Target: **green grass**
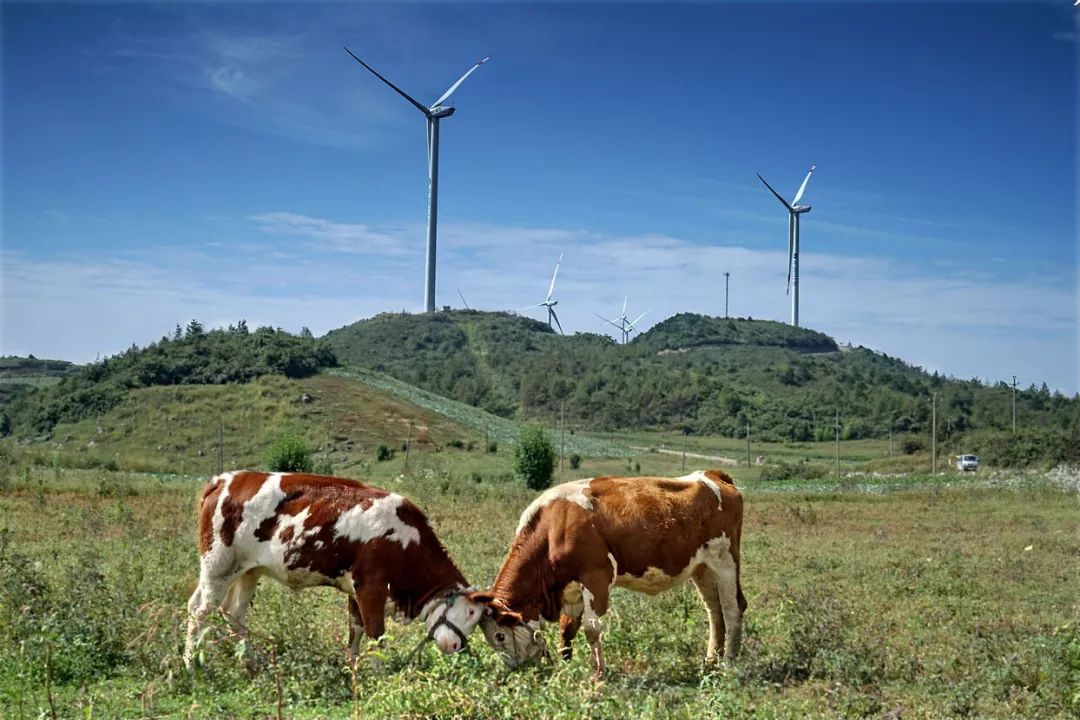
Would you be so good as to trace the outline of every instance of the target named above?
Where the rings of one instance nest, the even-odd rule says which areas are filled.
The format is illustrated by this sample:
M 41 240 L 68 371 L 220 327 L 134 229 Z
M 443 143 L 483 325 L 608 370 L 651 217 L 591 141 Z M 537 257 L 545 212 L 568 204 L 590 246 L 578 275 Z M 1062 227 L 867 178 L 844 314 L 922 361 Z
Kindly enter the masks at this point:
M 604 640 L 610 675 L 594 686 L 582 639 L 572 661 L 509 673 L 477 634 L 465 654 L 446 659 L 428 647 L 410 668 L 401 667 L 421 629 L 392 623 L 380 650 L 387 666 L 373 671 L 364 662 L 355 674 L 344 663 L 345 615 L 342 595 L 328 589 L 291 592 L 264 580 L 250 616 L 255 648 L 269 663 L 257 677 L 247 678 L 219 624 L 203 646 L 206 664 L 191 680 L 179 663 L 185 605 L 197 574 L 193 505 L 200 484 L 197 478 L 29 466 L 26 456 L 7 448 L 0 458 L 0 716 L 17 719 L 49 717 L 50 693 L 59 717 L 132 718 L 274 718 L 280 681 L 282 715 L 297 718 L 444 718 L 714 717 L 737 718 L 872 717 L 903 707 L 903 717 L 1066 718 L 1080 714 L 1080 640 L 1075 569 L 1080 548 L 1075 474 L 967 478 L 958 486 L 923 476 L 821 485 L 760 483 L 740 469 L 746 504 L 742 575 L 749 603 L 743 655 L 735 668 L 704 668 L 700 660 L 708 627 L 699 600 L 689 586 L 654 597 L 616 591 Z M 495 456 L 462 452 L 445 463 L 380 474 L 376 480 L 418 501 L 471 582 L 484 586 L 495 576 L 520 511 L 533 495 L 517 483 L 471 479 Z M 669 472 L 678 458 L 644 455 L 642 472 Z M 586 475 L 626 460 L 585 458 Z

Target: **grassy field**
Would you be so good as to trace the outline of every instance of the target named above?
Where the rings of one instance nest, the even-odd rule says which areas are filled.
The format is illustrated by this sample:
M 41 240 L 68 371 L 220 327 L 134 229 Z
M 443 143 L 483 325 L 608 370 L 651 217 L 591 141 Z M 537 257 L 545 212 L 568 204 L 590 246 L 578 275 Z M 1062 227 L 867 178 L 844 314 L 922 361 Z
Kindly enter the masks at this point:
M 345 614 L 342 596 L 328 589 L 291 592 L 264 580 L 249 619 L 266 669 L 249 679 L 220 626 L 203 647 L 206 665 L 192 678 L 181 669 L 179 657 L 186 600 L 196 577 L 193 506 L 200 478 L 33 466 L 8 446 L 0 461 L 0 716 L 7 718 L 261 718 L 430 717 L 522 718 L 635 717 L 877 717 L 897 711 L 905 718 L 999 717 L 1064 718 L 1080 715 L 1080 645 L 1077 568 L 1080 546 L 1075 475 L 1000 477 L 953 484 L 925 477 L 838 484 L 765 484 L 738 470 L 747 501 L 743 553 L 748 612 L 743 656 L 734 668 L 701 666 L 707 623 L 699 600 L 689 586 L 653 598 L 617 591 L 604 640 L 610 676 L 594 686 L 582 643 L 572 661 L 508 673 L 478 635 L 466 653 L 445 659 L 429 647 L 410 668 L 401 667 L 421 631 L 392 623 L 380 649 L 384 669 L 350 668 L 345 661 Z M 480 586 L 491 581 L 530 493 L 515 482 L 494 480 L 481 472 L 506 461 L 500 454 L 462 453 L 450 462 L 432 452 L 406 474 L 375 466 L 377 481 L 419 502 L 469 579 Z M 672 472 L 678 457 L 645 455 L 642 472 Z M 581 474 L 620 469 L 627 461 L 586 459 Z

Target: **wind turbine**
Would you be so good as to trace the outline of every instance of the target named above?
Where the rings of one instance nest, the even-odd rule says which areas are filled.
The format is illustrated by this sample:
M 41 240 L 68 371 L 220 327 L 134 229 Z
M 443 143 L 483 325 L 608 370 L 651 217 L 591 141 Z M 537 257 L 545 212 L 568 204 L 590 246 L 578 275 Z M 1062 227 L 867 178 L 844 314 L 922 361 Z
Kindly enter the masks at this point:
M 532 309 L 540 307 L 546 307 L 548 312 L 548 323 L 550 328 L 553 319 L 561 334 L 565 334 L 554 310 L 554 306 L 558 304 L 558 300 L 552 300 L 557 274 L 563 257 L 560 253 L 551 281 L 547 295 L 544 301 L 535 305 L 524 308 L 522 310 Z
M 791 325 L 799 327 L 799 239 L 800 215 L 811 210 L 809 205 L 802 206 L 798 204 L 803 195 L 809 180 L 816 167 L 816 163 L 810 169 L 790 204 L 758 174 L 760 180 L 785 207 L 789 214 L 789 242 L 788 265 L 787 291 L 792 297 Z
M 619 329 L 622 336 L 622 344 L 628 344 L 630 333 L 635 330 L 635 324 L 643 318 L 649 311 L 644 312 L 632 321 L 630 321 L 626 313 L 628 300 L 628 294 L 624 299 L 622 313 L 617 322 L 608 319 L 597 313 L 593 313 L 599 318 Z
M 427 134 L 429 181 L 425 299 L 425 312 L 432 313 L 435 309 L 435 291 L 437 228 L 439 141 L 439 120 L 451 116 L 455 111 L 455 107 L 443 105 L 464 81 L 470 75 L 490 58 L 486 57 L 479 61 L 446 90 L 441 97 L 429 107 L 425 107 L 364 62 L 346 47 L 346 51 L 359 63 L 423 113 L 427 121 Z

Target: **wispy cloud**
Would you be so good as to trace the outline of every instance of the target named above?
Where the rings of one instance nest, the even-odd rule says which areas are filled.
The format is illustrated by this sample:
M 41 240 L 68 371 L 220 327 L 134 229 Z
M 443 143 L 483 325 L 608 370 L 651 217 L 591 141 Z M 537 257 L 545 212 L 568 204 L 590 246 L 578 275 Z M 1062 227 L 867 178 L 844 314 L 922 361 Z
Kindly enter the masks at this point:
M 267 212 L 247 218 L 261 234 L 281 240 L 271 248 L 257 243 L 202 246 L 202 250 L 158 247 L 141 256 L 45 261 L 8 253 L 3 256 L 3 351 L 79 359 L 153 340 L 174 324 L 196 317 L 213 326 L 244 318 L 253 324 L 273 324 L 296 330 L 305 324 L 318 334 L 381 311 L 420 308 L 422 299 L 423 227 L 379 228 L 286 212 Z M 878 349 L 925 367 L 960 376 L 1000 379 L 1015 373 L 1073 392 L 1080 388 L 1076 351 L 1076 290 L 1068 276 L 972 275 L 966 267 L 926 270 L 880 256 L 813 253 L 802 264 L 802 323 L 846 341 Z M 565 255 L 555 294 L 561 321 L 568 331 L 604 331 L 594 314 L 615 312 L 628 292 L 633 314 L 650 311 L 641 329 L 681 311 L 723 315 L 723 270 L 731 271 L 731 314 L 786 321 L 790 302 L 785 294 L 786 252 L 732 245 L 702 245 L 669 235 L 611 235 L 578 229 L 513 226 L 447 221 L 441 227 L 438 301 L 458 305 L 459 288 L 472 308 L 509 310 L 543 300 L 558 255 Z

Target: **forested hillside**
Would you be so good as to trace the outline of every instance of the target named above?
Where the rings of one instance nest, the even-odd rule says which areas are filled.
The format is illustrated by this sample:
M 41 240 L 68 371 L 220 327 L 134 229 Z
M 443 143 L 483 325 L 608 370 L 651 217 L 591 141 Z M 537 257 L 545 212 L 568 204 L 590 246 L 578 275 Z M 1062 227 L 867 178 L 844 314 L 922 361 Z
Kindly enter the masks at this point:
M 538 321 L 504 313 L 458 311 L 429 315 L 385 314 L 330 332 L 325 338 L 342 363 L 383 371 L 403 381 L 507 417 L 551 419 L 563 411 L 568 419 L 595 429 L 650 428 L 739 436 L 750 422 L 758 438 L 801 442 L 833 438 L 836 413 L 840 414 L 842 438 L 885 437 L 890 433 L 926 436 L 930 429 L 932 396 L 936 395 L 939 439 L 978 429 L 1011 429 L 1012 387 L 941 377 L 866 348 L 840 348 L 828 335 L 775 322 L 681 314 L 663 321 L 624 347 L 605 336 L 588 333 L 560 336 Z M 1022 428 L 1050 428 L 1063 432 L 1080 427 L 1080 400 L 1050 393 L 1045 386 L 1017 391 L 1017 421 Z
M 267 326 L 251 332 L 244 321 L 223 330 L 206 331 L 200 323 L 192 321 L 183 331 L 178 325 L 172 334 L 144 348 L 133 347 L 122 353 L 68 372 L 55 384 L 16 396 L 1 410 L 4 434 L 12 430 L 25 435 L 46 433 L 59 422 L 72 422 L 102 414 L 118 405 L 131 389 L 162 385 L 245 383 L 263 375 L 283 375 L 290 378 L 306 377 L 336 363 L 333 353 L 323 342 L 315 339 L 306 330 L 297 336 Z

